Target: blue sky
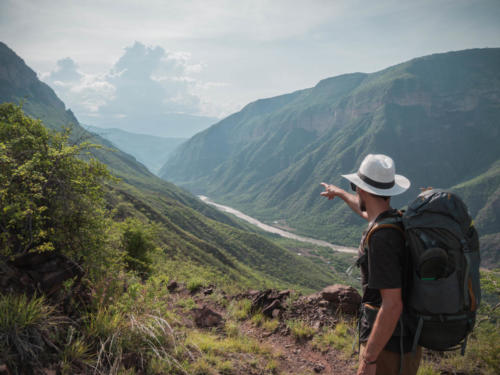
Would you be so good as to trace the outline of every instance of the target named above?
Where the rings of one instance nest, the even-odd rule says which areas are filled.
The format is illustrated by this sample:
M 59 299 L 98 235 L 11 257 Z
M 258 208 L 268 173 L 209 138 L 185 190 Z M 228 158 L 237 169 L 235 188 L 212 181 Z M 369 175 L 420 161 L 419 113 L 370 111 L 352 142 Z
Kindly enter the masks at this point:
M 253 100 L 277 95 L 313 86 L 321 79 L 354 71 L 373 72 L 412 58 L 433 53 L 470 48 L 500 47 L 500 0 L 423 0 L 419 1 L 389 0 L 367 1 L 351 0 L 268 1 L 260 0 L 219 1 L 211 0 L 74 1 L 68 0 L 0 0 L 0 38 L 19 55 L 50 85 L 83 122 L 101 125 L 104 118 L 134 118 L 142 111 L 183 114 L 220 118 L 238 110 Z M 141 131 L 129 122 L 125 130 Z

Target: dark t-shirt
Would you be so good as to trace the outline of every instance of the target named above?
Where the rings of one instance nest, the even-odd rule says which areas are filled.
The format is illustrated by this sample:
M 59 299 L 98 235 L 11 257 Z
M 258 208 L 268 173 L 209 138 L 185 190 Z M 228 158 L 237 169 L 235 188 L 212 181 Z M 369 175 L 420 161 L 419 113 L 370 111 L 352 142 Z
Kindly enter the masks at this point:
M 380 289 L 403 288 L 405 245 L 405 241 L 401 232 L 395 228 L 381 228 L 372 233 L 368 249 L 368 256 L 366 262 L 361 263 L 361 278 L 363 293 L 362 302 L 378 307 L 382 304 Z M 396 352 L 400 352 L 400 337 L 393 336 L 386 345 L 385 349 Z M 393 217 L 398 215 L 397 210 L 392 209 L 382 213 L 377 217 L 372 225 L 389 217 Z M 405 352 L 410 351 L 411 345 L 411 338 L 405 336 L 403 342 Z M 363 246 L 361 245 L 359 251 L 360 256 L 364 254 Z M 368 230 L 372 226 L 370 225 L 363 235 L 363 240 Z

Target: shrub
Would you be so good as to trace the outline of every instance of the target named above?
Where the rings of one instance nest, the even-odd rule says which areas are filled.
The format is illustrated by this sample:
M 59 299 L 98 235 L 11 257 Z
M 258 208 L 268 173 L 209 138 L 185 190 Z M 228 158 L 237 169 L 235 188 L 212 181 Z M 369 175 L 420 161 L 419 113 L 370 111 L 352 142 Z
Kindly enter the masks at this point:
M 0 295 L 0 360 L 7 364 L 10 369 L 16 373 L 38 366 L 48 359 L 54 344 L 50 345 L 51 341 L 50 339 L 55 330 L 56 326 L 62 323 L 63 319 L 55 314 L 55 309 L 46 303 L 44 297 L 34 297 L 30 299 L 25 295 Z
M 49 132 L 39 120 L 34 120 L 24 115 L 20 107 L 8 103 L 0 105 L 0 200 L 2 211 L 0 217 L 0 255 L 9 256 L 30 251 L 48 251 L 57 250 L 74 257 L 90 257 L 90 252 L 97 253 L 102 248 L 105 226 L 103 222 L 104 212 L 102 179 L 111 178 L 105 166 L 92 158 L 87 162 L 80 159 L 89 148 L 93 146 L 86 142 L 74 145 L 69 144 L 70 129 L 61 133 Z
M 136 271 L 145 278 L 151 274 L 151 262 L 150 253 L 154 250 L 155 246 L 152 239 L 151 229 L 145 227 L 138 219 L 127 219 L 124 224 L 124 228 L 122 236 L 122 245 L 126 253 L 125 259 L 127 264 L 128 269 Z

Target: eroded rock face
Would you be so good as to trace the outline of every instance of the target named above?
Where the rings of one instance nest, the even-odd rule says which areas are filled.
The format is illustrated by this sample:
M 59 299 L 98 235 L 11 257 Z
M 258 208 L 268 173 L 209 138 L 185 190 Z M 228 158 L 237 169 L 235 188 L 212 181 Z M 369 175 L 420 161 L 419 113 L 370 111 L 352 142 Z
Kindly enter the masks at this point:
M 287 299 L 291 292 L 290 290 L 278 291 L 273 289 L 269 289 L 264 291 L 255 293 L 253 292 L 248 292 L 252 299 L 252 311 L 256 311 L 261 310 L 263 314 L 269 317 L 279 316 L 282 309 L 284 309 L 284 303 L 286 299 Z
M 218 313 L 205 306 L 200 309 L 193 309 L 194 319 L 196 326 L 202 328 L 207 328 L 219 326 L 223 320 L 222 316 Z

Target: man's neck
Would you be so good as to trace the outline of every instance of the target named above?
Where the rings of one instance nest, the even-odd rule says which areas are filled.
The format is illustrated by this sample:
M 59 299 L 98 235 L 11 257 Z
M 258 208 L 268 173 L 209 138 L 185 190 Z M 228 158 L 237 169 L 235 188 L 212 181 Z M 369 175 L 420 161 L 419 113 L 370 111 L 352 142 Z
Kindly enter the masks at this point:
M 391 209 L 390 203 L 389 200 L 387 200 L 375 199 L 367 205 L 366 209 L 367 209 L 368 220 L 370 223 L 374 221 L 380 214 L 386 211 Z

